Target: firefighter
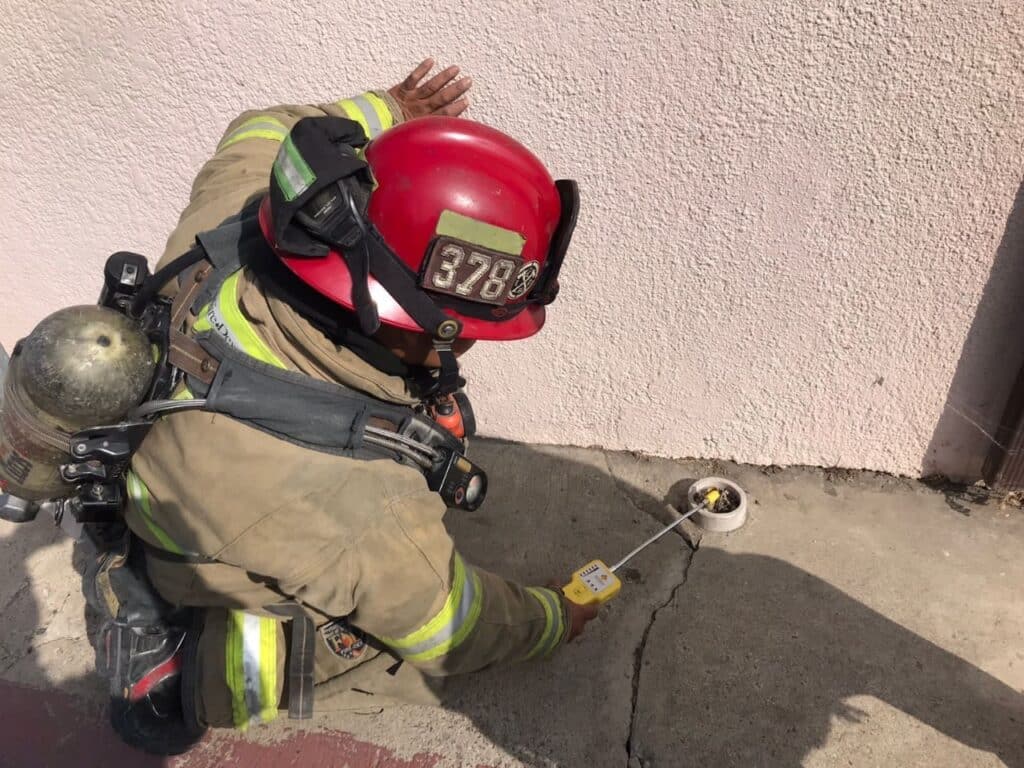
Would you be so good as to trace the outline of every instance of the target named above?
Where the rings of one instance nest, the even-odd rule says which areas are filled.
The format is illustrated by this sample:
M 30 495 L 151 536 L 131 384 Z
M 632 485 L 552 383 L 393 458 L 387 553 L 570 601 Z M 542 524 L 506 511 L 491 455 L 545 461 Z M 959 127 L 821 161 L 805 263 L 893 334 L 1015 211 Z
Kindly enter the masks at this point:
M 376 709 L 392 702 L 440 703 L 438 678 L 548 656 L 581 632 L 596 611 L 569 603 L 556 588 L 521 585 L 474 566 L 459 554 L 441 521 L 448 503 L 473 508 L 485 491 L 481 475 L 433 490 L 408 424 L 438 424 L 452 472 L 473 466 L 458 451 L 473 424 L 456 359 L 478 341 L 525 339 L 541 330 L 575 221 L 578 199 L 574 182 L 555 182 L 535 155 L 501 132 L 461 118 L 470 82 L 453 66 L 424 82 L 434 63 L 427 59 L 398 86 L 319 106 L 285 106 L 244 114 L 233 121 L 192 187 L 191 198 L 157 267 L 177 274 L 162 291 L 173 303 L 169 359 L 184 373 L 172 395 L 185 403 L 201 397 L 221 411 L 183 409 L 157 421 L 131 462 L 126 515 L 133 547 L 103 554 L 92 577 L 99 603 L 108 605 L 104 642 L 121 676 L 111 714 L 114 727 L 128 743 L 154 753 L 184 752 L 210 727 L 246 728 L 284 713 L 301 719 L 316 711 Z M 125 631 L 126 578 L 118 568 L 141 557 L 167 617 L 149 632 Z

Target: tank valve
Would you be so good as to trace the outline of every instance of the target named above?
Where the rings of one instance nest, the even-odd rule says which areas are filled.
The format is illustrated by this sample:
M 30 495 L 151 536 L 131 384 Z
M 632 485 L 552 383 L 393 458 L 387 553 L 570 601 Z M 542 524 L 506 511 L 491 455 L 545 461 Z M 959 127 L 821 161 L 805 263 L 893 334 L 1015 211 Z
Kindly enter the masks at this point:
M 39 511 L 39 504 L 5 493 L 0 495 L 0 519 L 13 523 L 20 523 L 29 522 L 35 519 Z

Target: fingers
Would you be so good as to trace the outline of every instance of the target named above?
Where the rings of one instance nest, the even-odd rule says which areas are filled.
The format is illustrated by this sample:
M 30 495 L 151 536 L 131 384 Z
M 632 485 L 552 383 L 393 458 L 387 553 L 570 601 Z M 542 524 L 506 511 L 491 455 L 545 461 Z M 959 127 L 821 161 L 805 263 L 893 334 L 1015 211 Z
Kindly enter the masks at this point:
M 469 90 L 472 85 L 472 78 L 467 77 L 457 81 L 449 85 L 430 97 L 427 101 L 427 105 L 435 112 L 439 112 L 445 107 L 453 104 Z
M 463 96 L 472 86 L 472 78 L 457 79 L 462 71 L 458 66 L 449 66 L 421 85 L 420 82 L 427 76 L 434 65 L 433 58 L 427 58 L 422 62 L 398 85 L 388 91 L 399 103 L 403 112 L 408 119 L 431 114 L 458 117 L 468 109 L 470 101 Z
M 598 615 L 599 605 L 580 605 L 566 600 L 569 616 L 569 624 L 567 641 L 570 642 L 583 633 L 586 624 Z
M 456 117 L 460 116 L 469 106 L 469 100 L 466 98 L 462 98 L 440 109 L 435 110 L 434 114 L 438 115 Z
M 404 91 L 412 91 L 416 89 L 419 83 L 430 71 L 434 65 L 434 60 L 428 57 L 421 62 L 407 77 L 398 87 Z
M 596 603 L 579 606 L 578 615 L 582 625 L 594 619 L 598 616 L 600 609 L 600 604 Z
M 433 77 L 426 83 L 418 87 L 416 97 L 426 99 L 439 91 L 447 85 L 459 75 L 460 71 L 458 66 L 452 65 L 443 70 Z

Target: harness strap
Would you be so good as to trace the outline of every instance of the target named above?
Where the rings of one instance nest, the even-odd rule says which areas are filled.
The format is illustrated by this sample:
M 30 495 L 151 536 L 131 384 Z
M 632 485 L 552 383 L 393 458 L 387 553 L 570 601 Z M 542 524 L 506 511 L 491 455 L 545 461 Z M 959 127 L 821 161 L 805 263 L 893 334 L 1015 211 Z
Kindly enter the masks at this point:
M 291 619 L 290 642 L 288 665 L 288 699 L 290 719 L 307 719 L 312 718 L 314 703 L 315 640 L 316 626 L 300 604 L 291 601 L 265 607 L 267 611 Z
M 219 367 L 219 362 L 202 348 L 198 342 L 185 333 L 186 323 L 191 318 L 192 308 L 206 281 L 215 271 L 210 263 L 201 263 L 183 276 L 182 286 L 173 300 L 169 336 L 168 359 L 171 364 L 208 385 L 213 381 Z
M 408 439 L 461 454 L 463 446 L 459 440 L 407 406 L 390 404 L 334 382 L 317 381 L 303 374 L 271 365 L 248 350 L 239 350 L 218 331 L 192 322 L 207 305 L 216 310 L 222 289 L 253 255 L 262 249 L 272 254 L 254 217 L 242 217 L 196 237 L 207 258 L 184 272 L 179 279 L 179 290 L 172 303 L 168 359 L 171 364 L 188 374 L 190 392 L 204 400 L 203 410 L 224 414 L 279 438 L 317 451 L 366 459 L 389 458 L 409 464 L 409 453 L 377 439 L 366 440 L 366 429 L 384 430 L 401 442 Z M 461 384 L 449 343 L 439 342 L 443 366 L 435 383 L 443 389 L 454 388 Z
M 312 717 L 314 704 L 314 694 L 315 628 L 312 620 L 306 615 L 293 619 L 291 626 L 291 648 L 288 671 L 289 681 L 289 719 L 308 719 Z

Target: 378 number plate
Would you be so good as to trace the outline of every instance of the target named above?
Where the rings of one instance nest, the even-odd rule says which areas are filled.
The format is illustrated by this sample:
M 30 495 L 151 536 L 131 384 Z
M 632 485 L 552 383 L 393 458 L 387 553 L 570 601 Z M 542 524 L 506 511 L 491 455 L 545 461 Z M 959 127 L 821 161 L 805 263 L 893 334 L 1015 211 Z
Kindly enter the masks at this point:
M 435 243 L 421 282 L 423 288 L 467 300 L 500 306 L 526 295 L 536 282 L 540 266 L 535 262 L 527 262 L 517 257 L 473 245 L 448 237 L 440 237 Z

